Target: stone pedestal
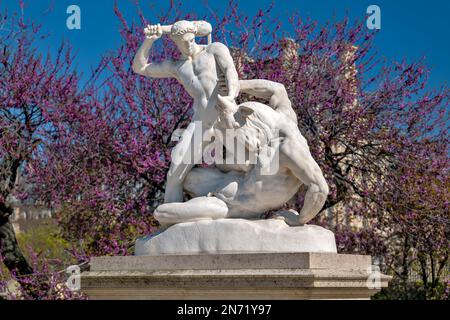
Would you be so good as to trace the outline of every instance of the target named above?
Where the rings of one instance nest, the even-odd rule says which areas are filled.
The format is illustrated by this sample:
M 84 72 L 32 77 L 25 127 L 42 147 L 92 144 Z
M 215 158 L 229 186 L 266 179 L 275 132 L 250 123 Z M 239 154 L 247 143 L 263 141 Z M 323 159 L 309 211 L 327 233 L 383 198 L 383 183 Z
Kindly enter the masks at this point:
M 112 257 L 99 257 L 91 259 L 90 270 L 81 275 L 81 289 L 92 299 L 234 299 L 238 300 L 257 299 L 368 299 L 383 287 L 387 287 L 390 277 L 376 273 L 371 273 L 371 256 L 349 255 L 330 253 L 274 253 L 252 253 L 172 255 Z M 375 284 L 378 288 L 371 289 Z

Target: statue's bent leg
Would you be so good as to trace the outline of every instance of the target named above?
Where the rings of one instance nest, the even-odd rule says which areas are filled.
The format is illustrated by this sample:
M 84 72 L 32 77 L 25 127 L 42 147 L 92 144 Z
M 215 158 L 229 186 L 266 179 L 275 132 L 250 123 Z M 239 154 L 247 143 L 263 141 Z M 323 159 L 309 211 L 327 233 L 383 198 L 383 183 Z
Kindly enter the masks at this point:
M 301 144 L 293 143 L 284 148 L 283 153 L 288 156 L 284 158 L 288 166 L 295 176 L 304 184 L 308 187 L 307 191 L 305 195 L 304 204 L 299 215 L 299 224 L 305 224 L 315 217 L 321 210 L 327 198 L 329 192 L 329 188 L 320 168 L 311 155 L 309 149 Z
M 207 196 L 211 192 L 216 191 L 220 189 L 230 181 L 230 176 L 216 168 L 197 168 L 192 169 L 187 176 L 184 181 L 183 187 L 185 192 L 186 192 L 194 198 L 197 197 Z
M 312 219 L 319 213 L 326 201 L 328 194 L 328 187 L 324 179 L 319 178 L 310 184 L 307 191 L 305 195 L 304 204 L 299 217 L 299 223 L 304 224 L 308 222 Z
M 201 220 L 205 220 L 226 218 L 228 212 L 228 208 L 225 202 L 215 197 L 198 197 L 182 203 L 169 203 L 163 204 L 157 207 L 154 213 L 154 216 L 157 221 L 164 225 Z
M 183 133 L 179 142 L 173 149 L 171 154 L 172 156 L 172 162 L 167 177 L 164 200 L 165 203 L 179 202 L 183 202 L 183 182 L 185 178 L 194 165 L 200 162 L 201 164 L 202 146 L 202 134 L 203 130 L 200 122 L 192 122 Z

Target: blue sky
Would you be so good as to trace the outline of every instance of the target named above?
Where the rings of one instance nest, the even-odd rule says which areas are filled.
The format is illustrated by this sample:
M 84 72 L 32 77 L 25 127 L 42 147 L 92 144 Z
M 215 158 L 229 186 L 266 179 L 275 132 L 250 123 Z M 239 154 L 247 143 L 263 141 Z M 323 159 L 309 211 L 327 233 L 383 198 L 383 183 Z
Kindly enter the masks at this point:
M 409 61 L 425 56 L 427 66 L 432 68 L 430 83 L 434 88 L 450 81 L 450 1 L 444 0 L 341 0 L 337 1 L 329 0 L 284 0 L 276 1 L 271 15 L 285 21 L 286 29 L 288 24 L 285 18 L 295 11 L 306 17 L 310 17 L 321 22 L 326 22 L 334 17 L 341 18 L 348 14 L 352 20 L 365 19 L 367 6 L 377 4 L 381 9 L 382 27 L 376 39 L 376 47 L 380 54 L 391 60 L 400 60 L 405 58 Z M 87 73 L 90 67 L 98 62 L 101 55 L 108 50 L 116 48 L 120 42 L 118 31 L 118 22 L 113 11 L 114 0 L 26 0 L 25 16 L 38 21 L 43 25 L 43 31 L 51 36 L 40 44 L 42 50 L 54 50 L 62 39 L 68 40 L 77 51 L 77 61 L 79 68 Z M 82 30 L 68 30 L 66 26 L 66 8 L 72 4 L 76 4 L 81 8 Z M 150 21 L 155 19 L 154 11 L 158 12 L 169 6 L 169 0 L 140 0 L 141 7 Z M 246 0 L 240 2 L 240 9 L 251 17 L 260 8 L 267 8 L 272 0 Z M 185 13 L 194 12 L 201 16 L 207 13 L 203 0 L 184 0 L 182 8 Z M 119 6 L 129 22 L 136 18 L 136 11 L 132 0 L 118 0 Z M 225 11 L 228 1 L 224 0 L 209 1 L 209 7 L 220 15 Z M 18 0 L 0 0 L 0 10 L 19 11 Z M 52 2 L 54 8 L 49 12 L 45 13 Z

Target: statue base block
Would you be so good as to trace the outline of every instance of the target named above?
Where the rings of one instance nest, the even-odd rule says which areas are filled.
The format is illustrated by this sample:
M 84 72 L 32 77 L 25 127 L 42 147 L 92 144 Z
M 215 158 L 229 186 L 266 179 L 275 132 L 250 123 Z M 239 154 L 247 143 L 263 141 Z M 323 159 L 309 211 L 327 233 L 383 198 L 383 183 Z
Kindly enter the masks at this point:
M 235 219 L 219 219 L 217 220 L 205 220 L 193 222 L 180 223 L 170 227 L 160 234 L 139 238 L 135 245 L 135 255 L 187 254 L 210 253 L 247 253 L 270 252 L 322 252 L 337 253 L 334 234 L 330 231 L 319 226 L 313 225 L 290 227 L 283 220 L 277 219 L 257 220 Z
M 178 299 L 182 300 L 197 299 L 231 299 L 235 300 L 266 299 L 368 299 L 383 287 L 387 287 L 390 277 L 376 272 L 371 274 L 371 256 L 326 253 L 235 253 L 231 254 L 207 254 L 97 257 L 91 259 L 90 270 L 81 274 L 81 290 L 92 299 Z

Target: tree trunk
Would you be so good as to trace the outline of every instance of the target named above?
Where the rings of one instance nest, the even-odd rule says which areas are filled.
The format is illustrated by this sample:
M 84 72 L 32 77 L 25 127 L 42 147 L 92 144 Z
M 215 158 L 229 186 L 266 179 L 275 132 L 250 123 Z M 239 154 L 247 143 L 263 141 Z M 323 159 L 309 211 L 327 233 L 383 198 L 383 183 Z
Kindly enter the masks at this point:
M 29 275 L 33 273 L 33 269 L 32 268 L 27 261 L 19 247 L 14 231 L 13 227 L 11 223 L 7 217 L 0 218 L 0 255 L 3 259 L 3 262 L 10 272 L 15 271 L 17 276 Z
M 18 244 L 13 226 L 9 219 L 13 212 L 12 207 L 6 204 L 4 201 L 0 203 L 0 259 L 5 265 L 11 273 L 14 273 L 16 280 L 29 295 L 34 298 L 38 298 L 38 297 L 30 284 L 26 280 L 28 275 L 32 275 L 34 271 L 23 254 Z M 11 174 L 7 180 L 8 182 L 2 191 L 1 198 L 6 199 L 13 189 L 17 178 L 19 168 L 24 158 L 20 156 L 20 158 L 12 160 L 12 164 L 10 170 Z
M 428 283 L 427 266 L 426 261 L 424 257 L 420 254 L 419 253 L 418 258 L 421 268 L 421 274 L 424 288 L 426 289 L 424 290 L 428 290 Z
M 402 254 L 403 254 L 402 264 L 402 268 L 401 277 L 404 284 L 406 284 L 409 280 L 409 266 L 408 261 L 409 245 L 408 236 L 406 233 L 403 245 L 403 250 Z
M 33 285 L 27 282 L 28 275 L 32 275 L 34 271 L 23 254 L 18 244 L 12 224 L 7 216 L 3 215 L 0 219 L 0 256 L 3 260 L 3 262 L 10 272 L 14 272 L 15 279 L 31 299 L 38 299 L 39 297 Z
M 14 230 L 9 218 L 13 213 L 12 207 L 5 202 L 8 196 L 14 188 L 20 166 L 24 160 L 24 156 L 19 158 L 11 159 L 10 174 L 7 180 L 8 182 L 3 190 L 1 195 L 3 199 L 0 203 L 0 256 L 3 260 L 3 262 L 10 272 L 15 271 L 17 276 L 22 276 L 32 274 L 33 270 L 22 253 L 18 245 Z

